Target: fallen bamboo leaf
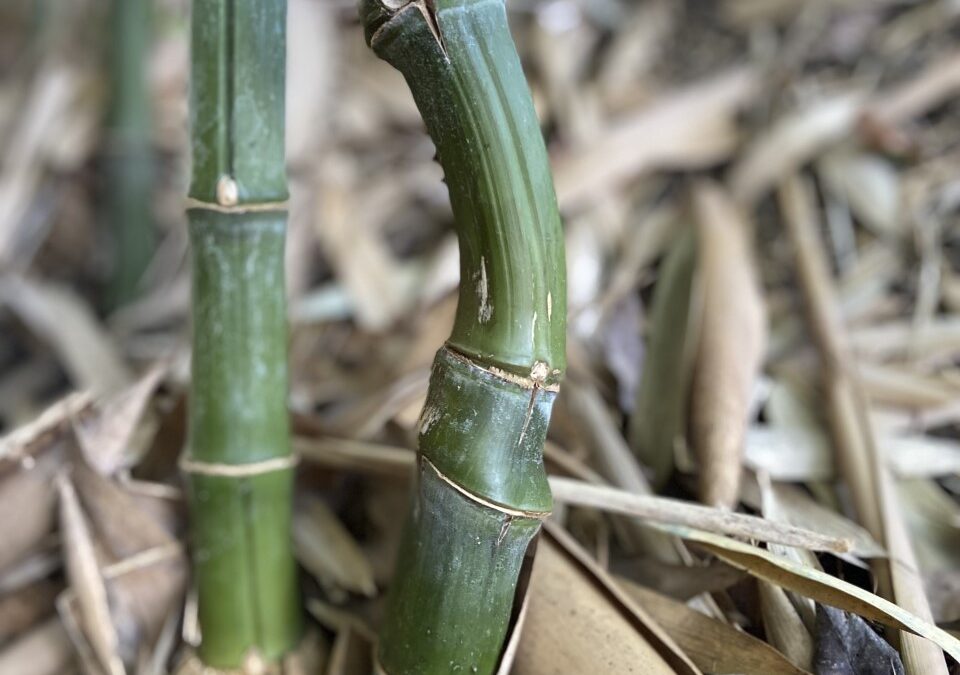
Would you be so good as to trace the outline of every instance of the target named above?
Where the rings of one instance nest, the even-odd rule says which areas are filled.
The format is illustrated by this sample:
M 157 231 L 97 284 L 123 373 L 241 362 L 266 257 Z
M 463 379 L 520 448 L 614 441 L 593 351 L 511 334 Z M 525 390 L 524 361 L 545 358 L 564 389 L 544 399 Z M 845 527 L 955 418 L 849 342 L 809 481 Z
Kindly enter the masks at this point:
M 898 504 L 887 465 L 877 443 L 868 408 L 856 374 L 857 365 L 852 359 L 828 266 L 825 260 L 809 188 L 798 175 L 790 175 L 779 190 L 780 204 L 797 260 L 799 276 L 824 368 L 824 377 L 831 424 L 836 443 L 840 468 L 851 491 L 859 520 L 877 541 L 887 548 L 892 564 L 874 559 L 872 567 L 881 592 L 926 621 L 931 621 L 930 608 L 925 596 L 922 582 L 916 571 L 916 559 Z M 906 670 L 911 675 L 947 675 L 946 665 L 941 653 L 930 645 L 909 635 L 902 635 L 901 652 Z
M 0 479 L 0 513 L 4 514 L 0 522 L 0 571 L 5 570 L 25 557 L 53 530 L 56 519 L 56 491 L 53 482 L 62 458 L 62 452 L 50 450 L 34 460 L 31 468 L 18 471 Z
M 576 557 L 570 549 L 577 545 L 558 528 L 548 526 L 548 536 L 540 539 L 529 590 L 531 596 L 529 609 L 515 662 L 515 672 L 519 675 L 533 675 L 559 673 L 627 672 L 641 663 L 646 673 L 700 673 L 699 669 L 678 648 L 656 623 L 610 579 L 596 577 L 597 568 L 591 568 L 585 554 Z
M 926 358 L 941 360 L 953 359 L 960 351 L 960 318 L 953 316 L 938 316 L 934 320 L 919 327 L 909 320 L 897 320 L 883 323 L 852 327 L 850 331 L 850 342 L 855 352 L 862 357 L 879 361 L 904 360 L 912 353 L 921 354 Z
M 748 205 L 753 204 L 776 184 L 782 178 L 805 164 L 824 148 L 846 137 L 854 127 L 860 113 L 863 97 L 861 93 L 844 93 L 814 102 L 776 121 L 769 129 L 755 137 L 731 170 L 730 183 L 733 194 L 741 202 Z
M 819 172 L 831 192 L 846 203 L 860 222 L 880 237 L 901 237 L 905 230 L 901 225 L 901 198 L 899 177 L 891 162 L 876 155 L 848 152 L 833 152 L 826 155 L 818 164 Z
M 903 630 L 925 638 L 956 659 L 960 659 L 960 641 L 945 631 L 897 605 L 848 582 L 770 552 L 729 538 L 679 526 L 659 526 L 665 531 L 692 542 L 716 555 L 720 559 L 753 575 L 821 603 L 851 612 L 864 618 Z
M 376 596 L 377 590 L 370 564 L 352 536 L 323 502 L 316 497 L 305 497 L 294 512 L 293 535 L 297 557 L 302 565 L 324 586 L 329 589 L 340 589 L 370 597 Z
M 62 365 L 69 374 L 76 388 L 87 390 L 99 395 L 112 393 L 128 385 L 133 379 L 114 342 L 97 321 L 87 303 L 68 288 L 30 280 L 20 277 L 5 277 L 0 285 L 0 301 L 7 305 L 40 337 L 48 342 L 56 353 Z
M 126 389 L 113 395 L 99 407 L 98 415 L 89 419 L 86 423 L 77 423 L 75 428 L 80 446 L 88 463 L 104 475 L 111 475 L 122 468 L 129 468 L 138 460 L 131 452 L 130 445 L 154 392 L 166 374 L 167 366 L 162 363 L 148 370 L 137 382 Z
M 743 501 L 752 508 L 764 513 L 765 517 L 775 521 L 815 531 L 824 536 L 831 536 L 851 544 L 849 553 L 862 557 L 880 557 L 886 555 L 883 549 L 865 529 L 842 515 L 819 504 L 797 487 L 781 483 L 771 482 L 763 488 L 776 501 L 777 517 L 773 518 L 764 510 L 760 487 L 754 480 L 746 480 L 743 487 Z
M 750 468 L 767 473 L 773 480 L 788 482 L 812 482 L 833 480 L 836 472 L 832 460 L 830 439 L 822 435 L 812 436 L 795 430 L 779 429 L 763 426 L 753 426 L 747 432 L 745 463 Z M 960 473 L 960 444 L 955 440 L 915 434 L 907 435 L 886 434 L 880 437 L 878 442 L 891 469 L 898 478 L 935 478 Z
M 858 375 L 865 394 L 872 401 L 913 411 L 942 407 L 960 400 L 960 388 L 945 381 L 940 377 L 924 375 L 904 368 L 877 364 L 861 363 L 858 368 Z
M 73 654 L 70 641 L 59 619 L 54 618 L 24 634 L 0 651 L 0 672 L 21 675 L 62 675 L 71 663 Z
M 769 643 L 787 658 L 791 663 L 799 665 L 806 669 L 813 669 L 814 641 L 791 598 L 785 590 L 763 579 L 757 579 L 757 586 L 765 635 Z
M 691 376 L 702 309 L 696 276 L 697 238 L 692 226 L 688 226 L 679 234 L 662 265 L 662 270 L 653 300 L 647 332 L 646 353 L 634 410 L 629 426 L 630 445 L 642 463 L 652 471 L 652 483 L 657 489 L 661 489 L 673 471 L 675 447 L 685 435 Z
M 705 504 L 732 509 L 737 503 L 743 452 L 743 439 L 748 420 L 751 390 L 762 363 L 766 334 L 763 304 L 754 269 L 750 225 L 722 189 L 714 183 L 699 182 L 692 191 L 693 211 L 697 226 L 698 273 L 703 293 L 702 316 L 690 394 L 690 437 L 699 462 L 699 498 Z
M 724 73 L 664 96 L 651 105 L 636 112 L 600 138 L 591 140 L 589 146 L 580 150 L 572 150 L 554 161 L 554 173 L 558 198 L 562 210 L 574 210 L 588 205 L 595 196 L 653 169 L 662 168 L 695 168 L 713 165 L 725 159 L 736 146 L 738 136 L 734 123 L 735 113 L 759 92 L 759 72 L 747 68 Z
M 60 436 L 70 430 L 71 425 L 81 420 L 92 411 L 94 399 L 89 392 L 76 392 L 68 395 L 50 406 L 31 422 L 21 426 L 0 438 L 0 473 L 11 469 L 19 463 L 25 463 L 29 466 L 30 462 L 34 461 L 32 455 L 50 444 Z
M 618 579 L 620 583 L 631 597 L 651 615 L 704 672 L 721 674 L 764 675 L 801 675 L 808 672 L 790 663 L 784 655 L 766 643 L 725 623 L 709 617 L 682 603 L 625 579 Z
M 835 474 L 829 437 L 820 434 L 812 435 L 799 430 L 784 429 L 758 425 L 749 427 L 746 435 L 744 464 L 755 471 L 763 471 L 774 480 L 789 482 L 801 482 L 831 480 Z
M 96 658 L 109 675 L 124 675 L 125 669 L 118 652 L 119 638 L 113 624 L 105 585 L 99 569 L 92 539 L 73 486 L 67 477 L 62 474 L 57 477 L 56 483 L 60 499 L 61 536 L 62 536 L 67 575 L 71 590 L 75 593 L 82 629 L 91 646 Z
M 955 50 L 938 57 L 916 76 L 898 86 L 882 92 L 874 97 L 867 107 L 866 114 L 889 124 L 898 124 L 923 115 L 951 98 L 960 88 L 960 53 Z
M 42 578 L 12 592 L 0 595 L 0 646 L 34 627 L 38 622 L 55 612 L 55 600 L 63 585 L 48 578 Z

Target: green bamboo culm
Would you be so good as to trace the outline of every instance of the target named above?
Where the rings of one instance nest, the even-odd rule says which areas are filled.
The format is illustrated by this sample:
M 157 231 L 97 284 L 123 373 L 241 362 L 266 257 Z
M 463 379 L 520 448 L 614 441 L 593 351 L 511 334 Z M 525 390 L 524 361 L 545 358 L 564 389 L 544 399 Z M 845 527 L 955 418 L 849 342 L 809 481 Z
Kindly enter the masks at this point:
M 284 158 L 285 0 L 194 0 L 192 12 L 191 93 L 192 175 L 187 209 L 193 264 L 193 345 L 189 440 L 182 464 L 189 481 L 201 634 L 200 657 L 207 666 L 236 669 L 251 659 L 274 662 L 299 640 L 302 622 L 291 536 L 293 473 L 287 411 L 287 343 L 283 261 L 288 197 Z
M 563 235 L 546 151 L 532 100 L 509 29 L 503 0 L 441 0 L 427 1 L 363 0 L 361 9 L 368 45 L 404 75 L 436 147 L 449 190 L 460 244 L 461 286 L 454 331 L 435 359 L 427 400 L 420 423 L 417 487 L 401 546 L 378 648 L 379 667 L 387 674 L 492 673 L 497 666 L 511 616 L 523 559 L 552 503 L 543 462 L 543 447 L 551 409 L 565 365 L 566 292 Z
M 143 275 L 154 254 L 155 239 L 153 210 L 154 158 L 152 142 L 150 104 L 147 83 L 146 54 L 150 44 L 151 4 L 148 0 L 114 0 L 111 9 L 111 51 L 110 56 L 111 86 L 104 154 L 104 213 L 114 244 L 107 300 L 109 306 L 116 307 L 131 301 L 139 292 Z

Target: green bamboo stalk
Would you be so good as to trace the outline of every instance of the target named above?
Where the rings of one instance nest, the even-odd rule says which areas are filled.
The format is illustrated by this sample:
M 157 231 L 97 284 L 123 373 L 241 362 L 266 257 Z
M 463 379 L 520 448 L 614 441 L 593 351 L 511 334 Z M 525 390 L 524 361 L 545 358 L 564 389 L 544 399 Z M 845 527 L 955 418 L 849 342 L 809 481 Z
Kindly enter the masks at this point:
M 105 196 L 105 216 L 115 245 L 108 291 L 108 304 L 114 308 L 132 300 L 139 291 L 143 275 L 154 253 L 153 188 L 155 172 L 151 133 L 151 120 L 146 68 L 146 53 L 150 43 L 150 3 L 146 0 L 113 0 L 111 16 L 112 52 L 110 56 L 111 82 L 111 104 L 108 113 L 104 158 Z
M 562 230 L 547 155 L 531 98 L 508 27 L 503 0 L 445 0 L 425 1 L 363 0 L 361 10 L 370 47 L 405 76 L 433 140 L 449 189 L 461 250 L 461 286 L 455 326 L 448 343 L 437 353 L 420 428 L 417 494 L 407 523 L 380 637 L 379 665 L 388 675 L 494 672 L 510 620 L 523 559 L 552 505 L 542 454 L 551 409 L 565 365 L 566 286 Z
M 290 528 L 293 480 L 287 409 L 287 345 L 283 263 L 287 190 L 284 157 L 285 0 L 195 0 L 192 12 L 191 124 L 193 170 L 187 209 L 193 258 L 193 346 L 189 444 L 182 464 L 189 477 L 201 633 L 200 657 L 208 666 L 236 669 L 252 657 L 273 662 L 294 646 L 302 629 Z

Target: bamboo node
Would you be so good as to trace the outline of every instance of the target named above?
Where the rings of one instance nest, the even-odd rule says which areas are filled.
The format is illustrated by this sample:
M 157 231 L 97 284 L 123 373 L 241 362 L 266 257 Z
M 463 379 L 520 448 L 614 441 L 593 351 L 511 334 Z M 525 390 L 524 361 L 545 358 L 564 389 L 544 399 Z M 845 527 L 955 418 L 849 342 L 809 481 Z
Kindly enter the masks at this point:
M 446 344 L 442 349 L 456 359 L 471 367 L 518 386 L 524 389 L 537 389 L 552 392 L 559 392 L 559 383 L 547 383 L 548 375 L 557 375 L 561 372 L 555 369 L 551 371 L 548 363 L 538 361 L 532 366 L 530 376 L 526 377 L 505 370 L 492 365 L 482 364 L 470 356 L 457 351 Z
M 471 501 L 481 506 L 500 513 L 506 516 L 508 521 L 514 518 L 522 518 L 540 520 L 545 520 L 551 515 L 552 511 L 529 511 L 511 508 L 488 500 L 460 484 L 445 474 L 428 458 L 421 454 L 420 460 L 426 465 L 445 483 Z M 501 530 L 501 536 L 505 533 Z
M 192 459 L 185 456 L 181 457 L 179 464 L 180 470 L 188 474 L 237 478 L 250 477 L 295 468 L 299 462 L 300 458 L 296 453 L 290 455 L 251 463 L 237 464 L 209 463 Z
M 218 179 L 216 187 L 216 191 L 217 203 L 222 206 L 237 206 L 239 199 L 239 195 L 238 186 L 235 180 L 227 174 Z
M 281 212 L 289 210 L 289 203 L 286 201 L 251 203 L 237 204 L 231 206 L 217 203 L 208 202 L 192 198 L 186 198 L 185 210 L 203 210 L 212 211 L 220 213 L 239 214 L 265 212 Z

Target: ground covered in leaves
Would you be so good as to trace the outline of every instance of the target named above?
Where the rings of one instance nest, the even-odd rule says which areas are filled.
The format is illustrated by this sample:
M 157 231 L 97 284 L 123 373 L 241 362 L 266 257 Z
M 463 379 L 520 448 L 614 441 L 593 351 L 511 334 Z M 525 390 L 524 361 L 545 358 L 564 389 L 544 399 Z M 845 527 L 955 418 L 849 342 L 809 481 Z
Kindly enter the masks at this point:
M 948 1 L 652 0 L 511 0 L 511 20 L 548 141 L 566 232 L 570 307 L 569 362 L 546 451 L 555 500 L 503 659 L 502 671 L 530 675 L 557 673 L 957 673 L 960 654 L 960 154 L 960 5 Z M 105 2 L 11 0 L 0 8 L 0 630 L 0 673 L 167 673 L 182 665 L 198 637 L 178 455 L 183 447 L 189 370 L 189 281 L 185 227 L 187 6 L 183 0 L 156 0 L 149 69 L 154 156 L 155 249 L 134 301 L 112 308 L 105 293 L 117 247 L 103 221 L 108 150 Z M 430 362 L 451 328 L 458 280 L 457 246 L 440 169 L 404 82 L 366 48 L 349 2 L 289 0 L 288 146 L 292 207 L 289 241 L 291 413 L 299 464 L 295 536 L 310 631 L 287 672 L 367 673 L 403 515 Z

